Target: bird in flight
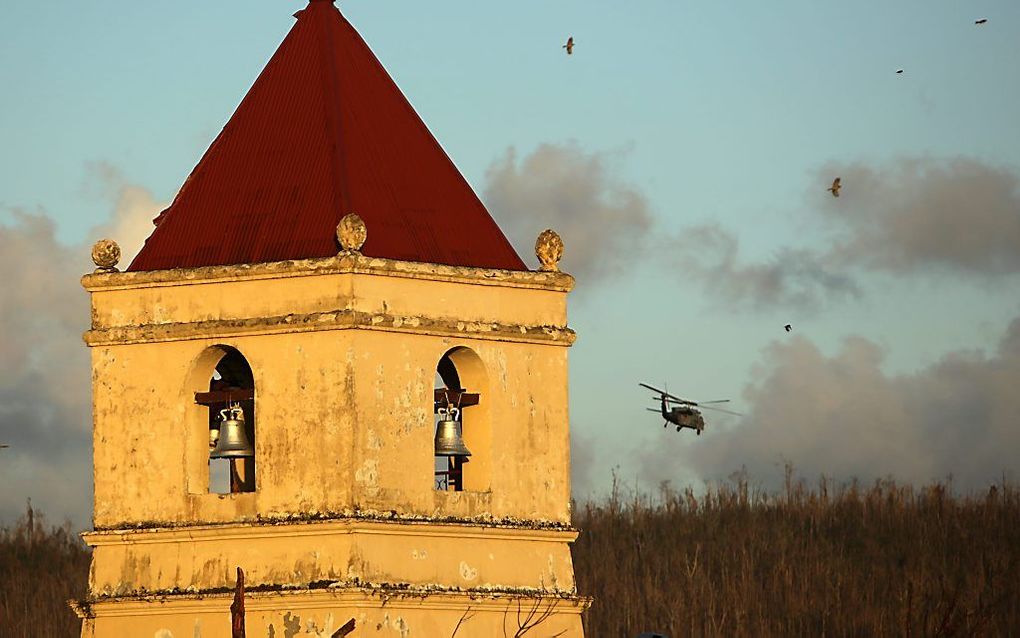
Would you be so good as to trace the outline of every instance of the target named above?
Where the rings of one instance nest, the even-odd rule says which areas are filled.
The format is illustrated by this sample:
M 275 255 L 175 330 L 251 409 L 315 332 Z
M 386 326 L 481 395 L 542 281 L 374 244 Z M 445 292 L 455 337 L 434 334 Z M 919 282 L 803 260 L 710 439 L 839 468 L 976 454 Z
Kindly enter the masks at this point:
M 896 74 L 901 74 L 905 71 L 902 69 L 898 69 L 896 72 Z
M 792 332 L 792 328 L 791 324 L 786 324 L 784 327 L 785 331 L 788 332 Z
M 571 55 L 574 47 L 574 39 L 571 35 L 564 46 L 563 44 L 562 48 L 566 49 L 567 55 Z
M 834 197 L 839 197 L 839 192 L 841 188 L 841 177 L 836 177 L 833 181 L 831 186 L 827 190 L 831 192 Z
M 978 25 L 982 25 L 988 22 L 988 20 L 983 18 L 975 21 L 975 24 Z

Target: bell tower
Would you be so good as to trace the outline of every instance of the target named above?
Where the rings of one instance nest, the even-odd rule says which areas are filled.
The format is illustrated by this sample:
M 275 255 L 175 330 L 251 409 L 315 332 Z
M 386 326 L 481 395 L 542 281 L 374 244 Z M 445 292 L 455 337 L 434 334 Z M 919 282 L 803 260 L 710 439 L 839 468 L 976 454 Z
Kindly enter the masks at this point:
M 564 245 L 550 230 L 535 242 L 540 268 L 530 271 L 364 42 L 329 0 L 311 0 L 278 50 L 125 272 L 117 271 L 120 249 L 111 241 L 98 242 L 92 253 L 98 269 L 81 280 L 92 297 L 92 327 L 84 336 L 92 354 L 95 502 L 93 531 L 84 536 L 94 550 L 87 598 L 76 603 L 85 636 L 228 637 L 236 567 L 245 571 L 248 636 L 331 635 L 351 618 L 358 628 L 351 636 L 582 636 L 580 614 L 590 602 L 576 593 L 569 546 L 578 534 L 570 525 L 567 351 L 575 336 L 567 324 L 566 299 L 574 279 L 557 268 Z

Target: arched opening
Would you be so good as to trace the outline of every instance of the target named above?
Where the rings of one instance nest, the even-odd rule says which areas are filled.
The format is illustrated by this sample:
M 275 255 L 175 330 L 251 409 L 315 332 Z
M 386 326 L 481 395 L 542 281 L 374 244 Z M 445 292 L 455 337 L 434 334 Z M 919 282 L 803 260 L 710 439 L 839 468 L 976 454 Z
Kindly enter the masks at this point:
M 475 352 L 465 347 L 457 347 L 445 353 L 438 362 L 435 379 L 434 406 L 435 421 L 434 436 L 434 488 L 439 491 L 488 491 L 491 468 L 491 434 L 487 403 L 488 381 L 483 362 Z
M 252 492 L 256 490 L 255 452 L 256 432 L 255 384 L 252 369 L 243 355 L 237 349 L 227 346 L 216 346 L 203 353 L 197 373 L 204 376 L 203 389 L 195 392 L 195 403 L 206 408 L 205 422 L 208 428 L 207 436 L 199 440 L 199 445 L 206 444 L 205 457 L 208 463 L 208 493 L 225 494 Z

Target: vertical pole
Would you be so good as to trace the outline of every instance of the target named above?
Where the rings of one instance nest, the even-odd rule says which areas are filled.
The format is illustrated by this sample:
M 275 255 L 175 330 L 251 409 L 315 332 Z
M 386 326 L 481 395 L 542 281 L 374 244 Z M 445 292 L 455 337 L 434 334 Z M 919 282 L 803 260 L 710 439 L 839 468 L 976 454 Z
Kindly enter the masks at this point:
M 234 599 L 230 607 L 231 615 L 231 638 L 245 638 L 245 620 L 244 597 L 244 574 L 241 568 L 237 566 L 237 579 Z
M 462 457 L 451 457 L 451 469 L 453 478 L 455 482 L 453 489 L 455 491 L 463 491 L 463 461 Z
M 27 537 L 30 553 L 34 548 L 34 532 L 35 528 L 34 511 L 31 504 L 31 499 L 27 498 L 27 513 L 28 539 Z
M 247 492 L 255 492 L 255 457 L 245 458 L 239 460 L 241 465 L 240 468 L 242 491 Z M 255 440 L 253 438 L 249 440 Z
M 334 632 L 331 638 L 343 638 L 352 632 L 353 632 L 356 627 L 355 619 L 351 618 L 346 624 Z
M 234 494 L 242 492 L 242 479 L 238 471 L 238 459 L 232 458 L 228 460 L 230 489 L 230 493 Z
M 255 481 L 255 457 L 239 459 L 240 491 L 249 492 L 254 492 L 256 488 Z M 254 399 L 247 401 L 243 401 L 241 404 L 247 419 L 245 426 L 246 433 L 253 447 L 257 446 L 255 404 Z

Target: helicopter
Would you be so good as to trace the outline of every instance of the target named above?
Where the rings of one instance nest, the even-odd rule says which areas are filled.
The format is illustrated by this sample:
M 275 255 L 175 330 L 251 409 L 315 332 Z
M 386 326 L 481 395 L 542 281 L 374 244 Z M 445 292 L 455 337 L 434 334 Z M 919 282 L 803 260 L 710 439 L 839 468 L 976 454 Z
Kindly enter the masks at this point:
M 643 383 L 638 383 L 641 387 L 651 390 L 659 395 L 660 405 L 659 411 L 653 408 L 645 408 L 650 411 L 660 412 L 664 420 L 664 428 L 671 423 L 677 426 L 675 431 L 679 432 L 684 428 L 694 429 L 699 436 L 705 428 L 705 422 L 698 408 L 710 409 L 737 416 L 743 416 L 738 413 L 716 407 L 709 404 L 728 403 L 729 399 L 703 402 L 697 402 L 680 398 L 665 391 Z

